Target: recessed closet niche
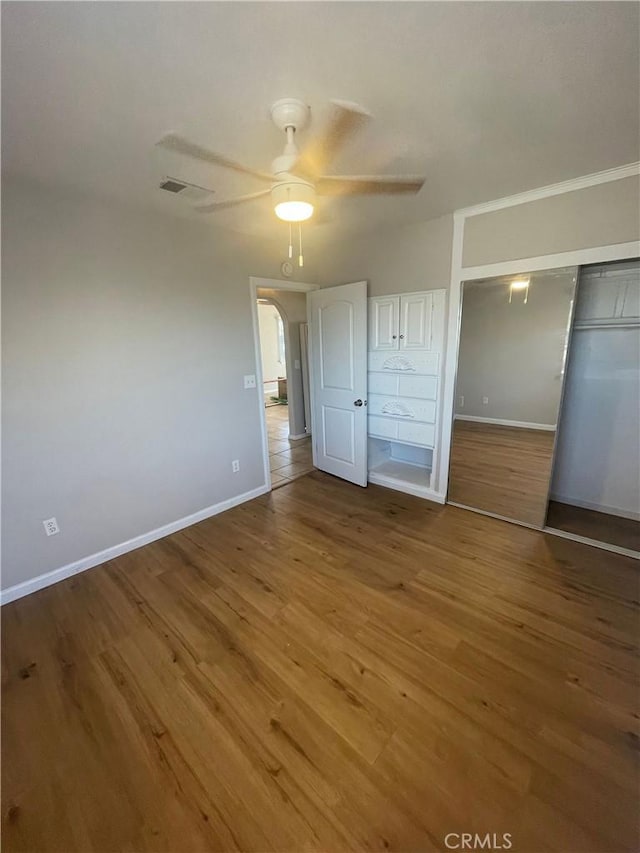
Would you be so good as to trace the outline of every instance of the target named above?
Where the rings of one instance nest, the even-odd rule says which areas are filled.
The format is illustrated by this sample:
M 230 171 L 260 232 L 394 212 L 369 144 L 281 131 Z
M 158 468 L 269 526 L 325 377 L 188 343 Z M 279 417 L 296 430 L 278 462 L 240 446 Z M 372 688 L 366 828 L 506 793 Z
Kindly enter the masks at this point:
M 636 260 L 582 267 L 580 271 L 564 394 L 560 417 L 547 521 L 547 527 L 640 552 L 640 262 Z

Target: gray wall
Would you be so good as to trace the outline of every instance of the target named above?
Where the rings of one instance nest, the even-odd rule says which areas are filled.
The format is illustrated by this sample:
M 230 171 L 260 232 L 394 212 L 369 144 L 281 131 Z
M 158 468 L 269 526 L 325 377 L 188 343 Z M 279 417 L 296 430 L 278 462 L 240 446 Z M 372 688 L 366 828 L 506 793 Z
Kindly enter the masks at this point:
M 453 227 L 453 215 L 414 224 L 374 231 L 357 237 L 339 237 L 323 250 L 320 283 L 327 286 L 367 279 L 369 284 L 368 295 L 373 296 L 444 288 L 448 289 L 450 282 Z
M 15 181 L 3 186 L 3 572 L 3 589 L 50 571 L 260 486 L 264 483 L 258 390 L 243 391 L 243 375 L 256 372 L 249 284 L 249 275 L 278 277 L 281 243 L 276 234 L 272 246 L 222 231 L 202 222 L 181 221 Z M 56 515 L 62 533 L 46 538 L 41 521 Z M 241 460 L 241 472 L 231 474 L 231 459 Z
M 574 289 L 574 272 L 559 276 L 544 274 L 532 276 L 527 305 L 522 291 L 514 292 L 510 305 L 508 284 L 505 280 L 464 284 L 464 290 L 456 394 L 456 415 L 550 425 L 556 425 L 561 391 L 563 358 L 571 300 Z M 490 398 L 487 406 L 482 403 L 483 397 Z
M 469 217 L 465 223 L 464 236 L 463 263 L 465 267 L 627 242 L 638 240 L 640 236 L 640 178 L 630 177 L 484 214 Z
M 285 321 L 285 342 L 287 351 L 288 369 L 289 422 L 291 435 L 303 435 L 305 431 L 304 406 L 301 363 L 300 340 L 300 324 L 306 322 L 306 294 L 265 288 L 258 288 L 258 295 L 271 300 L 277 305 Z

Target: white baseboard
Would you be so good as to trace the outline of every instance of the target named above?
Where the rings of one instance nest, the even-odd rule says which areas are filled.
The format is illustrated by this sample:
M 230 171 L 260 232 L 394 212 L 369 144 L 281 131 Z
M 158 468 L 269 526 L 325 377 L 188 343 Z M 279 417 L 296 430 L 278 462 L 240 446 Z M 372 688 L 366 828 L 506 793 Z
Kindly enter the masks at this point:
M 499 419 L 465 415 L 461 415 L 455 414 L 455 420 L 475 422 L 499 425 L 512 427 L 538 430 L 553 431 L 557 428 L 555 424 L 547 424 Z
M 289 434 L 288 439 L 289 437 L 289 440 L 295 441 L 310 437 L 311 433 L 305 433 L 301 434 Z
M 206 508 L 156 529 L 61 567 L 0 591 L 0 605 L 6 604 L 89 569 L 169 535 L 262 495 L 270 491 L 269 486 L 264 485 Z
M 600 504 L 551 493 L 549 498 L 556 502 L 587 509 L 636 521 L 640 521 L 640 513 L 615 507 Z
M 368 475 L 368 482 L 405 493 L 441 504 L 445 504 L 445 496 L 431 489 L 407 483 L 401 483 L 396 479 L 383 474 L 379 474 L 374 471 L 370 471 Z

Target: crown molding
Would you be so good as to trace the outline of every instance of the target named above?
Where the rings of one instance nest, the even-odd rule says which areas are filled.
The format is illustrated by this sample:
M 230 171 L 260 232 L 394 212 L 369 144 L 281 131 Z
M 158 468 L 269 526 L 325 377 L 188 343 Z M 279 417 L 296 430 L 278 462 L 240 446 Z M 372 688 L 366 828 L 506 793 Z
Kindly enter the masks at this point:
M 640 175 L 640 161 L 598 172 L 542 187 L 537 188 L 510 196 L 457 210 L 454 215 L 465 218 L 495 211 L 566 193 L 588 188 L 594 186 Z

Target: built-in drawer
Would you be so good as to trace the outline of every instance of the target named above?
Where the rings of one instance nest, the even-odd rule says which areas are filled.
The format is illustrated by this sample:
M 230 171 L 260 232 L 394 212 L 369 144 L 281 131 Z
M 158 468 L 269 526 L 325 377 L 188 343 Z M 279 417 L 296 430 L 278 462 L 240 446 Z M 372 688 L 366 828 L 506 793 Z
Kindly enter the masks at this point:
M 400 378 L 397 374 L 373 373 L 368 373 L 368 394 L 378 394 L 390 396 L 398 396 L 398 383 Z M 415 379 L 416 377 L 410 377 Z
M 438 382 L 437 376 L 413 375 L 400 375 L 392 373 L 372 373 L 368 373 L 368 393 L 390 396 L 403 396 L 433 400 L 437 398 Z
M 439 353 L 427 351 L 412 351 L 408 353 L 369 352 L 368 358 L 369 370 L 373 371 L 395 373 L 402 375 L 420 374 L 425 375 L 437 375 L 439 368 Z
M 404 420 L 435 422 L 436 406 L 435 401 L 404 397 L 391 397 L 383 395 L 369 394 L 368 400 L 369 414 L 396 418 Z
M 423 423 L 408 423 L 403 421 L 398 423 L 398 432 L 397 437 L 399 441 L 405 441 L 409 443 L 429 447 L 433 447 L 435 438 L 435 425 Z
M 398 377 L 398 387 L 397 392 L 398 396 L 420 398 L 428 400 L 435 400 L 437 396 L 438 384 L 438 380 L 437 376 L 424 376 L 412 375 L 410 376 L 402 375 Z
M 368 417 L 368 435 L 389 439 L 397 439 L 399 422 L 387 418 L 371 416 Z

